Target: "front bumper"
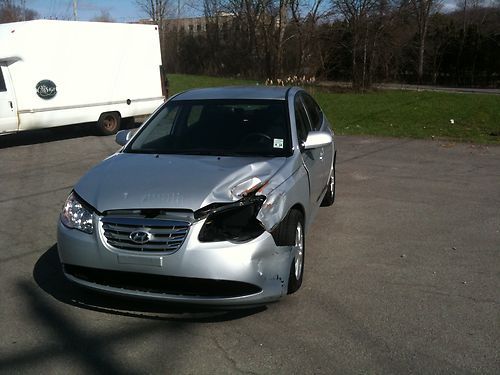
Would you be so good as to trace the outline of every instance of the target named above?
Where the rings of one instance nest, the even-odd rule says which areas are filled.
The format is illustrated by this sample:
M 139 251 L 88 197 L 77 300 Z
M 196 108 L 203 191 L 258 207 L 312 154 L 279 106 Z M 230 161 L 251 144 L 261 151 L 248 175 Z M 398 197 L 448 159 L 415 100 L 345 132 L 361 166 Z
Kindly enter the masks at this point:
M 272 237 L 267 231 L 255 239 L 245 243 L 216 242 L 204 243 L 198 241 L 198 235 L 204 221 L 193 223 L 184 242 L 178 250 L 172 253 L 140 253 L 117 249 L 108 245 L 103 235 L 98 217 L 94 215 L 94 234 L 89 234 L 65 227 L 60 221 L 58 227 L 58 251 L 65 275 L 68 279 L 86 287 L 112 294 L 184 303 L 191 303 L 209 305 L 255 305 L 274 301 L 287 294 L 288 280 L 291 263 L 291 248 L 286 246 L 276 246 Z

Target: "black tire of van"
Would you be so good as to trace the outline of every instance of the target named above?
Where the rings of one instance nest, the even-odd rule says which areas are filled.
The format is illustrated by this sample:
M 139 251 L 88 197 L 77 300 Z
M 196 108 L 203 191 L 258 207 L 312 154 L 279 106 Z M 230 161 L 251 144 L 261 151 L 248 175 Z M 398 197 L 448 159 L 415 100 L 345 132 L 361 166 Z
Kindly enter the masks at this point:
M 103 135 L 109 135 L 116 134 L 120 128 L 121 118 L 120 114 L 117 112 L 107 112 L 101 114 L 97 123 L 97 127 L 99 131 Z

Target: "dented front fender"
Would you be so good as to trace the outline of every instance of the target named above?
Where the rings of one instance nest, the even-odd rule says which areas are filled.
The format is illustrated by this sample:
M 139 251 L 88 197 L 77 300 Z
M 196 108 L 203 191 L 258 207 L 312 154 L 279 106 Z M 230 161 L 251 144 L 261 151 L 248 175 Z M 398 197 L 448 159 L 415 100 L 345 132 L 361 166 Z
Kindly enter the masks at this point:
M 290 177 L 283 181 L 276 187 L 271 183 L 265 186 L 263 190 L 256 193 L 264 195 L 266 199 L 263 204 L 257 215 L 257 219 L 261 222 L 266 231 L 272 232 L 286 216 L 293 206 L 299 205 L 303 208 L 308 208 L 309 190 L 309 185 L 307 173 L 302 165 L 293 172 Z

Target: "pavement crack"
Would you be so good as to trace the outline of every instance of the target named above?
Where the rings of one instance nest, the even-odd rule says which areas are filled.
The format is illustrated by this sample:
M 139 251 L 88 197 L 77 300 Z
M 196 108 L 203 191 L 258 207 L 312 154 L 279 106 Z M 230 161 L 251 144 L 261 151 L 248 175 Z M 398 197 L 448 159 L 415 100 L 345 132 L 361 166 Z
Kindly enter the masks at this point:
M 9 202 L 15 200 L 20 200 L 28 198 L 31 198 L 47 194 L 58 192 L 63 190 L 67 190 L 74 187 L 72 186 L 74 185 L 69 185 L 67 186 L 66 186 L 50 190 L 40 192 L 36 193 L 17 196 L 12 197 L 5 199 L 0 199 L 0 203 L 4 203 Z
M 238 364 L 238 362 L 230 356 L 229 352 L 221 345 L 215 337 L 211 337 L 212 342 L 214 342 L 217 347 L 223 354 L 227 361 L 231 363 L 233 368 L 239 373 L 242 374 L 258 375 L 258 373 L 242 369 Z
M 234 371 L 240 374 L 258 375 L 259 373 L 242 369 L 239 365 L 237 361 L 229 354 L 228 350 L 223 347 L 217 339 L 217 338 L 211 335 L 204 335 L 200 333 L 196 332 L 184 331 L 186 333 L 193 336 L 202 338 L 207 339 L 213 342 L 217 348 L 221 351 L 223 356 L 231 365 Z

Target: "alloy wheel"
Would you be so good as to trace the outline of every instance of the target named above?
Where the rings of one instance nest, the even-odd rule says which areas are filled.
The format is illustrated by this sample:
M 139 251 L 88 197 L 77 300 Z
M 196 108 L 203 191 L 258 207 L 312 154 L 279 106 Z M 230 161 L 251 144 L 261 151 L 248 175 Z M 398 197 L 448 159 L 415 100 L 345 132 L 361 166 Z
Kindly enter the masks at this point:
M 295 265 L 295 275 L 296 281 L 300 279 L 302 273 L 304 253 L 304 237 L 303 230 L 301 222 L 298 222 L 296 227 L 295 250 L 295 261 L 294 259 Z

